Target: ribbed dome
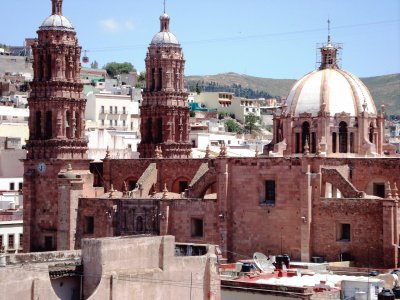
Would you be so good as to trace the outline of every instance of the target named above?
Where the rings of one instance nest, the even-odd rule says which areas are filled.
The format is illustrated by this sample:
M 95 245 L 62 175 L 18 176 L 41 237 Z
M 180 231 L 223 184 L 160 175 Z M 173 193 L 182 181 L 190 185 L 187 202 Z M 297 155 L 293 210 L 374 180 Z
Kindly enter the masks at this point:
M 53 14 L 45 19 L 40 27 L 40 30 L 57 30 L 74 31 L 74 28 L 70 21 L 65 17 L 61 15 L 55 14 Z
M 170 32 L 160 32 L 155 35 L 154 36 L 151 42 L 152 45 L 165 45 L 163 44 L 172 45 L 179 45 L 179 41 L 178 40 L 174 34 Z
M 155 45 L 160 46 L 164 45 L 171 46 L 178 46 L 180 45 L 178 40 L 174 34 L 170 32 L 169 25 L 170 21 L 170 17 L 164 12 L 160 17 L 160 32 L 154 35 L 154 36 L 151 42 L 151 45 Z
M 314 71 L 306 75 L 301 80 L 297 81 L 291 90 L 287 99 L 288 111 L 293 116 L 298 116 L 302 113 L 310 113 L 315 117 L 325 103 L 325 112 L 329 112 L 331 116 L 343 112 L 348 113 L 352 116 L 356 116 L 363 111 L 363 104 L 366 103 L 366 111 L 375 115 L 377 112 L 374 102 L 367 88 L 360 79 L 350 73 L 337 68 L 327 68 Z

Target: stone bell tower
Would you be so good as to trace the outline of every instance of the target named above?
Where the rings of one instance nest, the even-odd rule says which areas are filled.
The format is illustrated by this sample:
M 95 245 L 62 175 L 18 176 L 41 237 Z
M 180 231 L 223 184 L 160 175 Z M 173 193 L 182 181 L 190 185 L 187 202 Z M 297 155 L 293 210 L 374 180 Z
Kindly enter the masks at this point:
M 187 98 L 188 94 L 184 88 L 184 71 L 185 61 L 181 47 L 176 37 L 169 29 L 170 18 L 165 12 L 160 17 L 160 31 L 152 38 L 145 61 L 146 67 L 146 87 L 143 93 L 143 102 L 141 106 L 141 142 L 138 146 L 138 150 L 140 154 L 140 158 L 150 158 L 155 156 L 156 152 L 156 148 L 161 149 L 163 158 L 186 158 L 190 156 L 191 150 L 191 145 L 189 142 L 189 110 L 187 102 Z
M 83 86 L 80 82 L 80 62 L 81 48 L 78 43 L 75 30 L 69 20 L 62 15 L 62 0 L 52 0 L 52 14 L 45 19 L 37 32 L 38 38 L 32 47 L 34 59 L 33 63 L 34 77 L 31 83 L 31 91 L 28 99 L 29 113 L 29 139 L 27 143 L 27 158 L 24 162 L 24 239 L 23 243 L 24 251 L 39 251 L 61 249 L 57 243 L 60 219 L 65 218 L 64 222 L 71 217 L 68 211 L 60 211 L 59 204 L 60 191 L 57 180 L 61 171 L 66 169 L 68 164 L 75 172 L 82 172 L 82 178 L 88 174 L 89 164 L 87 157 L 87 141 L 84 134 L 85 124 L 84 118 L 86 101 L 82 95 Z
M 62 0 L 52 0 L 52 15 L 45 20 L 38 31 L 38 39 L 32 48 L 34 60 L 33 64 L 34 78 L 31 84 L 31 91 L 28 103 L 30 113 L 29 124 L 29 139 L 27 146 L 29 159 L 72 158 L 86 158 L 87 142 L 84 136 L 84 117 L 86 101 L 82 93 L 83 86 L 80 82 L 80 60 L 81 48 L 78 44 L 75 31 L 68 19 L 61 15 L 62 9 Z

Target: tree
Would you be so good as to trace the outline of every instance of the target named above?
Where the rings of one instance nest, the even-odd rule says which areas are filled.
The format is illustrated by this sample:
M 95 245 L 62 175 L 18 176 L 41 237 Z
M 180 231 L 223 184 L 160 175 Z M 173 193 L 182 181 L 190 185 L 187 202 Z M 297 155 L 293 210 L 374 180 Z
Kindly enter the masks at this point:
M 197 81 L 195 90 L 198 95 L 201 93 L 201 90 L 199 86 L 199 84 Z
M 111 63 L 107 63 L 104 67 L 104 69 L 106 69 L 108 75 L 113 78 L 120 74 L 126 74 L 130 72 L 135 72 L 136 70 L 133 65 L 129 62 L 120 63 L 114 62 L 109 62 Z
M 90 64 L 91 69 L 98 69 L 98 63 L 95 59 L 91 64 L 91 66 Z
M 253 131 L 258 129 L 257 122 L 259 121 L 259 117 L 251 113 L 249 113 L 245 118 L 245 128 L 250 131 L 249 132 L 251 135 L 252 131 Z
M 240 126 L 235 120 L 231 119 L 230 119 L 225 122 L 225 127 L 227 128 L 228 132 L 239 132 L 241 131 L 241 127 Z
M 226 112 L 220 112 L 218 115 L 218 119 L 221 120 L 228 116 L 228 113 Z
M 145 85 L 146 73 L 145 71 L 142 71 L 137 78 L 137 82 L 135 86 L 135 88 L 144 88 Z

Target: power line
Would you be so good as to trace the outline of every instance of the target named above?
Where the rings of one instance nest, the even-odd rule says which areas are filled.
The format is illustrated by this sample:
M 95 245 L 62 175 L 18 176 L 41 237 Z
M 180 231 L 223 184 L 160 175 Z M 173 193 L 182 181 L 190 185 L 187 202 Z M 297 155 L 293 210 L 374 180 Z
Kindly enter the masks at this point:
M 200 44 L 215 43 L 231 41 L 235 41 L 253 39 L 270 37 L 279 36 L 290 35 L 294 35 L 308 33 L 326 31 L 326 28 L 316 28 L 312 29 L 309 29 L 290 31 L 258 34 L 241 36 L 219 37 L 214 38 L 210 39 L 197 40 L 187 41 L 182 44 L 189 45 Z M 136 45 L 129 45 L 113 46 L 97 48 L 91 48 L 90 51 L 93 52 L 104 52 L 119 51 L 137 49 L 144 48 L 148 47 L 148 44 L 138 44 Z M 399 23 L 400 19 L 396 19 L 394 20 L 385 20 L 381 21 L 364 23 L 344 25 L 332 27 L 329 29 L 343 29 L 348 28 L 363 27 L 375 25 L 389 24 L 394 23 Z

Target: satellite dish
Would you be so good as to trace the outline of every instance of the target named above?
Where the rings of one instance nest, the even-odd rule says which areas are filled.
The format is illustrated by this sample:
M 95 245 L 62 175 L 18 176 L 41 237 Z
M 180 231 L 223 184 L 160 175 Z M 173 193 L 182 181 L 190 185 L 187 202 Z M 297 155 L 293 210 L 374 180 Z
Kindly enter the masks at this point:
M 376 278 L 380 279 L 384 281 L 384 289 L 393 289 L 396 284 L 396 280 L 395 276 L 392 275 L 394 274 L 380 274 L 375 277 Z
M 275 257 L 273 256 L 270 258 L 269 258 L 263 254 L 258 252 L 256 252 L 253 254 L 253 258 L 255 262 L 255 263 L 259 269 L 263 272 L 270 272 L 272 273 L 275 269 L 274 265 L 273 264 L 275 261 Z

